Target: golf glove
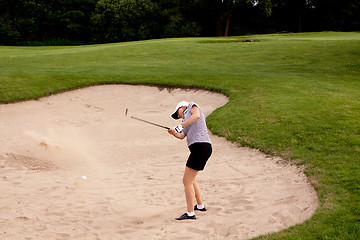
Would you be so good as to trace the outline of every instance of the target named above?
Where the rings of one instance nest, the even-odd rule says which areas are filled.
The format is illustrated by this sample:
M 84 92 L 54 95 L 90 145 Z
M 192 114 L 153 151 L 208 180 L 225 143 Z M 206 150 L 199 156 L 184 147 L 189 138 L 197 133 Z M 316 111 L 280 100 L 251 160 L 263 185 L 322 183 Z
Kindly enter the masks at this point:
M 178 126 L 174 127 L 176 133 L 181 133 L 183 129 L 183 127 L 180 123 Z

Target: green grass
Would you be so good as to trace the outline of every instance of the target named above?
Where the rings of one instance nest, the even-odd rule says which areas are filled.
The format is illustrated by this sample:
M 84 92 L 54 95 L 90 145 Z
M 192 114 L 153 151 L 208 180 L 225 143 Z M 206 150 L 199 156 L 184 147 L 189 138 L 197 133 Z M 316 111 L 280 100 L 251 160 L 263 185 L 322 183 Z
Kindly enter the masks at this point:
M 243 146 L 249 146 L 270 154 L 283 156 L 296 164 L 305 164 L 306 173 L 317 191 L 320 201 L 320 206 L 315 215 L 304 223 L 278 233 L 259 237 L 259 239 L 360 239 L 360 69 L 360 33 L 345 33 L 329 32 L 325 33 L 282 34 L 221 38 L 201 38 L 167 39 L 100 45 L 68 47 L 0 47 L 0 102 L 6 103 L 36 98 L 89 85 L 114 83 L 147 84 L 202 88 L 221 92 L 229 96 L 230 102 L 225 106 L 217 110 L 208 117 L 208 125 L 211 131 Z M 251 38 L 254 42 L 240 42 Z

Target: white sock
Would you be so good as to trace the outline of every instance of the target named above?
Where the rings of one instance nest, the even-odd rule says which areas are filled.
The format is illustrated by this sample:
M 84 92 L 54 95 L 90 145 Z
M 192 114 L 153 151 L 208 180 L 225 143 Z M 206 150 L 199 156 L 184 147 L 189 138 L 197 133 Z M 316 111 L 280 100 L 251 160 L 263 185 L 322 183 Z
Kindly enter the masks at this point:
M 204 205 L 198 205 L 197 203 L 197 208 L 199 209 L 203 209 L 204 207 Z
M 190 217 L 195 215 L 195 212 L 187 212 L 187 215 L 190 216 Z

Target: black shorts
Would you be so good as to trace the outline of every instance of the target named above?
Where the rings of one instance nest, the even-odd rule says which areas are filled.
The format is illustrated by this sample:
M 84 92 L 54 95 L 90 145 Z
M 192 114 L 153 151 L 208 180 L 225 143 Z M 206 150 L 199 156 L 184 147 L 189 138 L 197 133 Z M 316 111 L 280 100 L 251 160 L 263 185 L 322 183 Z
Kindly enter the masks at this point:
M 186 166 L 192 169 L 199 171 L 203 170 L 205 166 L 207 161 L 210 157 L 212 153 L 212 145 L 209 143 L 195 143 L 189 146 L 190 153 L 191 152 L 187 161 Z

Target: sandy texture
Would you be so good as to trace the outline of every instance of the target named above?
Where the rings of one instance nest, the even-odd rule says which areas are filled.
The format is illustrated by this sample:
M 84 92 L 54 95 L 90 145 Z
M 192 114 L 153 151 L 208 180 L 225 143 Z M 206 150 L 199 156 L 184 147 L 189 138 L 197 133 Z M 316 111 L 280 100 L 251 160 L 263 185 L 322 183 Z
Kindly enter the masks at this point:
M 174 89 L 140 86 L 106 85 L 87 88 L 48 97 L 39 100 L 5 105 L 0 105 L 0 239 L 187 239 L 191 236 L 195 239 L 243 239 L 283 229 L 302 222 L 312 216 L 317 206 L 316 194 L 299 167 L 292 166 L 277 158 L 267 156 L 256 150 L 236 147 L 222 138 L 211 135 L 214 151 L 204 171 L 198 175 L 198 182 L 202 188 L 207 212 L 197 212 L 197 220 L 179 222 L 173 219 L 186 211 L 186 206 L 182 183 L 182 177 L 188 153 L 186 142 L 174 138 L 163 129 L 140 122 L 125 116 L 125 108 L 129 107 L 129 114 L 168 126 L 176 126 L 179 122 L 171 119 L 170 114 L 179 100 L 196 101 L 207 115 L 228 101 L 223 95 L 203 91 Z M 82 180 L 83 175 L 87 176 L 87 180 Z

